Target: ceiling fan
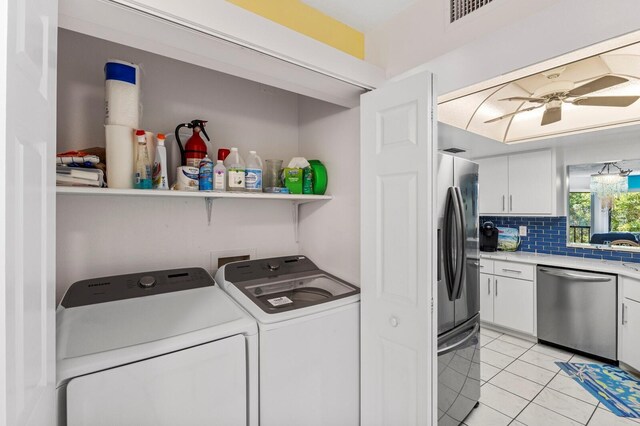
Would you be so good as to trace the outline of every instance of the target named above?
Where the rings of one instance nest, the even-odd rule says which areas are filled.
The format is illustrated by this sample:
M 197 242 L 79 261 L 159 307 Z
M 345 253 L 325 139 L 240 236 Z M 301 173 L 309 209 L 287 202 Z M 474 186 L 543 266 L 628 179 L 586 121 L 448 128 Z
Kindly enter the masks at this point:
M 499 101 L 513 101 L 534 103 L 539 105 L 526 108 L 485 121 L 485 123 L 492 123 L 522 113 L 545 107 L 544 113 L 541 122 L 542 126 L 560 121 L 562 117 L 562 106 L 564 102 L 579 106 L 628 107 L 640 98 L 640 96 L 602 96 L 584 97 L 589 94 L 630 81 L 625 78 L 608 75 L 596 79 L 580 86 L 574 88 L 574 83 L 569 81 L 556 81 L 544 86 L 536 91 L 532 97 L 508 97 Z M 557 78 L 559 73 L 546 75 L 548 78 Z

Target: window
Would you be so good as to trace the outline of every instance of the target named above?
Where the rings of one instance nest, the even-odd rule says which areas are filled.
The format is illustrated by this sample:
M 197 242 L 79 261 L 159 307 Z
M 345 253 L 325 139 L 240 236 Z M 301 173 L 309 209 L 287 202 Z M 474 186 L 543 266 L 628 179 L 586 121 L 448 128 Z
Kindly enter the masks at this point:
M 628 192 L 617 197 L 613 203 L 613 207 L 610 213 L 610 229 L 614 232 L 628 232 L 640 234 L 640 192 Z
M 592 210 L 591 212 L 592 197 L 590 192 L 570 192 L 569 197 L 569 243 L 589 243 L 591 235 L 591 222 Z

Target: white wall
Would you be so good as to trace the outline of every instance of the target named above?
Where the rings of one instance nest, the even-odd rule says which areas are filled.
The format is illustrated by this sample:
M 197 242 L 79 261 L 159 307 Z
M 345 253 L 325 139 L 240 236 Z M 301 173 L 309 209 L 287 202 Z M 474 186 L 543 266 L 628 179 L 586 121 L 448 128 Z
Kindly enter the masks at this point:
M 328 192 L 335 198 L 329 202 L 303 205 L 301 211 L 300 240 L 301 253 L 306 254 L 322 268 L 359 286 L 360 280 L 360 108 L 346 109 L 308 98 L 301 97 L 299 105 L 300 139 L 300 154 L 309 159 L 320 158 L 329 170 Z
M 216 150 L 220 147 L 238 146 L 244 155 L 250 149 L 256 149 L 263 158 L 282 158 L 286 162 L 298 153 L 298 96 L 294 94 L 119 45 L 61 30 L 59 36 L 58 79 L 58 151 L 104 145 L 103 112 L 104 93 L 103 66 L 108 58 L 118 58 L 141 64 L 144 71 L 142 77 L 143 127 L 155 131 L 171 132 L 177 123 L 196 118 L 209 120 L 208 131 Z M 204 200 L 196 200 L 59 195 L 57 205 L 57 295 L 58 301 L 67 287 L 77 280 L 106 275 L 183 266 L 210 266 L 210 253 L 222 250 L 255 249 L 259 257 L 293 254 L 299 251 L 295 241 L 290 203 L 273 201 L 219 200 L 214 202 L 211 226 L 207 226 Z
M 421 0 L 416 6 L 393 18 L 376 33 L 367 33 L 367 58 L 386 68 L 388 76 L 393 76 L 419 65 L 435 73 L 438 77 L 438 93 L 443 94 L 481 82 L 524 67 L 544 61 L 592 44 L 640 29 L 640 14 L 636 13 L 639 4 L 634 0 L 603 1 L 599 0 L 578 0 L 532 1 L 496 0 L 477 15 L 478 28 L 473 24 L 458 30 L 465 34 L 464 39 L 449 45 L 449 32 L 444 30 L 442 25 L 428 25 L 429 8 L 435 3 L 429 0 Z M 441 44 L 447 45 L 438 56 L 431 46 Z M 434 13 L 438 14 L 445 0 L 437 0 L 439 7 Z M 385 49 L 394 54 L 385 55 Z
M 498 29 L 512 25 L 516 21 L 533 14 L 559 1 L 557 0 L 495 0 L 491 3 L 451 24 L 449 16 L 449 0 L 418 0 L 412 5 L 371 31 L 366 32 L 366 60 L 386 69 L 387 75 L 392 76 L 422 64 L 432 59 L 477 39 Z

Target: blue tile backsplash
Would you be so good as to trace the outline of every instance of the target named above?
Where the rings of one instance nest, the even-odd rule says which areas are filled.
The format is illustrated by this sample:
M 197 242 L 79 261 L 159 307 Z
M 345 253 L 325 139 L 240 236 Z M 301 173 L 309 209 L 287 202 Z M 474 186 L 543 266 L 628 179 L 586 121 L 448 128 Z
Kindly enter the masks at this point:
M 480 225 L 487 221 L 493 222 L 495 226 L 517 228 L 521 226 L 527 226 L 527 237 L 521 237 L 521 243 L 518 251 L 543 253 L 548 254 L 611 260 L 640 263 L 640 253 L 633 253 L 621 251 L 567 247 L 567 220 L 566 216 L 554 217 L 512 217 L 480 216 Z

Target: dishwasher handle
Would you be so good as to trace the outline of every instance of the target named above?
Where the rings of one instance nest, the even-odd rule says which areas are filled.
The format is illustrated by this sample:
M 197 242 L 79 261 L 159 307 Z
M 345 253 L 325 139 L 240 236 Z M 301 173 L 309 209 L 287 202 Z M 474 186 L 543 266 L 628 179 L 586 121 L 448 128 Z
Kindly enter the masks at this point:
M 546 274 L 555 276 L 567 279 L 576 281 L 595 282 L 605 282 L 612 281 L 610 277 L 601 276 L 597 276 L 583 275 L 571 272 L 566 271 L 562 271 L 552 270 L 540 268 L 538 271 Z

